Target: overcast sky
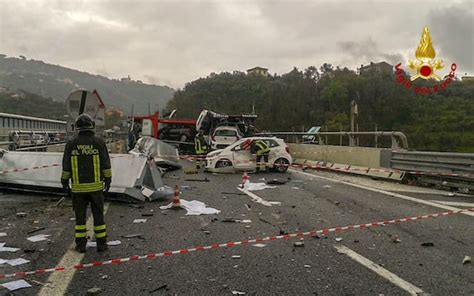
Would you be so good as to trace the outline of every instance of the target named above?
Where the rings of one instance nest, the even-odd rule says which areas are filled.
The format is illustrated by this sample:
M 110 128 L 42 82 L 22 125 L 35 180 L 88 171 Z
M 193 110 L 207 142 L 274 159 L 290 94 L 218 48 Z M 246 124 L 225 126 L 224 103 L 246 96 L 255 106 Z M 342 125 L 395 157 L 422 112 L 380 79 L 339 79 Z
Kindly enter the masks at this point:
M 321 1 L 299 0 L 277 1 L 196 1 L 137 1 L 91 1 L 26 1 L 0 0 L 0 52 L 12 56 L 24 55 L 28 58 L 36 59 L 114 78 L 130 76 L 147 82 L 181 88 L 185 83 L 215 72 L 245 70 L 256 65 L 269 68 L 271 73 L 285 74 L 295 66 L 301 69 L 311 65 L 319 66 L 325 62 L 354 69 L 363 64 L 384 60 L 393 64 L 406 63 L 408 58 L 414 58 L 424 25 L 429 27 L 437 55 L 449 66 L 453 62 L 458 63 L 458 73 L 474 75 L 474 1 L 382 1 Z

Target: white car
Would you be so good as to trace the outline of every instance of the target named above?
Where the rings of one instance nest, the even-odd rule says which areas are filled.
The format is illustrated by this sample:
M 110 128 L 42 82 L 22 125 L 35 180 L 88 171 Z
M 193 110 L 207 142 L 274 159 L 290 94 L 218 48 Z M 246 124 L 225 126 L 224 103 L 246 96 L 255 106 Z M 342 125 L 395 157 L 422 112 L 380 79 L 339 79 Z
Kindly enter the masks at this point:
M 211 148 L 214 149 L 222 149 L 234 143 L 243 137 L 237 127 L 229 126 L 220 126 L 215 129 L 215 130 L 211 136 Z
M 255 140 L 260 139 L 266 142 L 270 149 L 269 159 L 268 163 L 269 167 L 279 172 L 286 172 L 288 168 L 292 163 L 292 158 L 289 152 L 289 148 L 283 140 L 275 137 L 252 137 L 248 138 L 244 138 L 223 149 L 214 151 L 207 154 L 206 159 L 206 170 L 214 172 L 254 171 L 256 168 L 256 154 L 251 154 L 250 149 L 243 149 L 243 143 L 247 140 Z

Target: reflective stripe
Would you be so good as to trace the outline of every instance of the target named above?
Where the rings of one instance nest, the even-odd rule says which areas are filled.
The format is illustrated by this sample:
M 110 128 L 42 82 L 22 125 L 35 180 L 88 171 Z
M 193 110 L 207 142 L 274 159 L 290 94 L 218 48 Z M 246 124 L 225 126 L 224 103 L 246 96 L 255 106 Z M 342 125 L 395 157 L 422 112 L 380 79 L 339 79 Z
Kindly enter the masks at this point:
M 75 225 L 75 230 L 86 230 L 86 225 Z
M 99 155 L 93 155 L 93 159 L 94 173 L 94 179 L 95 183 L 99 183 L 101 179 L 100 176 L 100 164 Z
M 106 229 L 106 225 L 104 224 L 102 225 L 94 226 L 94 231 L 104 230 Z
M 72 184 L 72 189 L 71 187 L 72 192 L 78 192 L 76 193 L 83 192 L 92 192 L 99 191 L 103 190 L 103 184 L 102 182 L 96 183 L 94 181 L 94 183 Z
M 107 236 L 106 232 L 101 232 L 103 233 L 95 233 L 95 237 L 98 238 L 102 238 Z
M 83 238 L 87 236 L 87 233 L 85 232 L 77 232 L 79 233 L 75 233 L 75 238 Z
M 73 186 L 74 188 L 74 185 L 79 183 L 79 176 L 78 169 L 77 156 L 71 156 L 72 175 Z
M 102 169 L 103 175 L 105 178 L 111 178 L 112 176 L 112 170 L 110 169 L 104 169 L 103 171 Z
M 270 150 L 268 146 L 265 142 L 258 140 L 257 141 L 255 144 L 257 147 L 257 155 L 263 154 L 269 152 Z
M 71 175 L 71 172 L 63 171 L 62 170 L 62 174 L 61 178 L 64 179 L 69 179 Z

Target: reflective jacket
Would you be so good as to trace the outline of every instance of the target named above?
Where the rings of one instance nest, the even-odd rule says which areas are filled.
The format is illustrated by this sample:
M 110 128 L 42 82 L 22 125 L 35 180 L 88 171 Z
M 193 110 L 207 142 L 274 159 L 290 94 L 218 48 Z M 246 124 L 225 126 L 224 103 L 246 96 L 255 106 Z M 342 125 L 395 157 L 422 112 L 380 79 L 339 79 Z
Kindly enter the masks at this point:
M 204 136 L 200 135 L 202 136 L 196 136 L 195 139 L 195 151 L 197 155 L 206 154 L 208 150 L 207 144 L 204 138 Z
M 77 193 L 94 192 L 103 190 L 103 179 L 112 177 L 110 160 L 106 145 L 103 139 L 96 137 L 92 131 L 81 132 L 78 136 L 67 142 L 64 153 L 62 163 L 63 169 L 61 178 L 65 180 L 71 178 L 72 184 L 71 188 L 72 192 Z
M 255 151 L 257 155 L 268 154 L 270 151 L 270 149 L 265 141 L 261 140 L 256 140 L 253 142 Z

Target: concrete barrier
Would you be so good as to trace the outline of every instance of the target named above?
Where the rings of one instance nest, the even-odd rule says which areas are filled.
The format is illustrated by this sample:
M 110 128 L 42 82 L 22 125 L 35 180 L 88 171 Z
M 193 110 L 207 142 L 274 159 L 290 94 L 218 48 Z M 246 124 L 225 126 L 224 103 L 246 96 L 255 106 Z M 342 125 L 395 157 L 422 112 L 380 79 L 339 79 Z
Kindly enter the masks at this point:
M 383 148 L 359 147 L 338 146 L 326 145 L 296 144 L 288 144 L 295 164 L 306 165 L 316 167 L 326 168 L 329 170 L 369 176 L 371 177 L 388 179 L 400 181 L 404 176 L 404 174 L 390 169 L 386 162 L 387 155 L 390 155 L 391 149 Z M 381 168 L 383 171 L 377 170 Z M 376 169 L 373 171 L 370 169 Z

